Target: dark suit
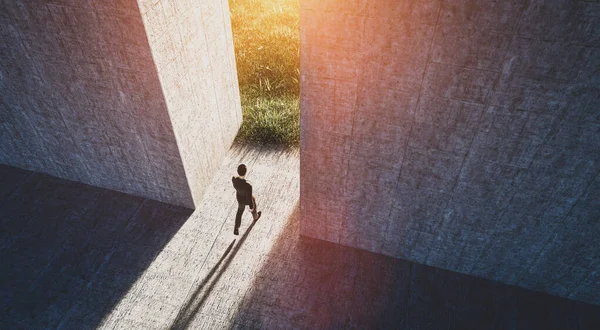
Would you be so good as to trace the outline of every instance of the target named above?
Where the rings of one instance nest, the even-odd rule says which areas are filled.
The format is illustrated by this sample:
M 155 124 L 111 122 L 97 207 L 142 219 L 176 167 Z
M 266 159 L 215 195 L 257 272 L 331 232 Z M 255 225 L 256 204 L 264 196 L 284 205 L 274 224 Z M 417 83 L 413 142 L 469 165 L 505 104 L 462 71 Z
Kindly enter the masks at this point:
M 256 201 L 252 193 L 252 186 L 249 181 L 243 178 L 234 176 L 232 180 L 233 185 L 236 190 L 236 198 L 238 202 L 238 210 L 236 215 L 235 224 L 235 229 L 239 228 L 241 224 L 241 218 L 246 205 L 249 205 L 254 217 L 256 218 Z

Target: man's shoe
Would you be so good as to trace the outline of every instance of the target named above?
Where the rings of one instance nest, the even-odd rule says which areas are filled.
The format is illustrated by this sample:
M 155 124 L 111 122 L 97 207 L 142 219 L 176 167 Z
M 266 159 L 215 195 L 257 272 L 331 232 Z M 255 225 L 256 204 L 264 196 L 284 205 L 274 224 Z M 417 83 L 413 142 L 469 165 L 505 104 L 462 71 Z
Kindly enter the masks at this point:
M 234 235 L 239 235 L 239 232 L 237 228 L 235 228 L 234 231 Z
M 256 221 L 261 217 L 262 211 L 260 211 L 257 213 L 257 217 L 253 220 Z

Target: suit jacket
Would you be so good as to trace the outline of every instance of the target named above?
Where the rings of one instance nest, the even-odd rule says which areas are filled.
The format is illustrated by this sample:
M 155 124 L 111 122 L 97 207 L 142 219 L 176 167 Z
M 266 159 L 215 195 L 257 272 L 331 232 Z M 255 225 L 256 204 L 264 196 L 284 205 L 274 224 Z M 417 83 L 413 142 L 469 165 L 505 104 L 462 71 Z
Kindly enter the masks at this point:
M 233 185 L 236 190 L 236 198 L 239 204 L 252 205 L 252 187 L 249 181 L 245 179 L 240 177 L 234 176 L 232 180 Z

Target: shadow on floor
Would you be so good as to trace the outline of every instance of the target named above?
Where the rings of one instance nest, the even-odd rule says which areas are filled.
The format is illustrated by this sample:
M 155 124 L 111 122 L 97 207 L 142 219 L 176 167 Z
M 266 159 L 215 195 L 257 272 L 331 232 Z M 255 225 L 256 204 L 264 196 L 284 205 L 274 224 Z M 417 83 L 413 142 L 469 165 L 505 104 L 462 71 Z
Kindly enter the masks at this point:
M 0 164 L 0 247 L 1 251 L 0 298 L 0 329 L 31 328 L 95 328 L 127 291 L 189 217 L 192 211 L 145 199 L 5 166 Z
M 178 314 L 170 329 L 186 329 L 194 319 L 198 312 L 204 304 L 223 274 L 229 266 L 256 223 L 257 222 L 252 222 L 252 223 L 245 232 L 229 257 L 228 257 L 223 266 L 219 269 L 220 265 L 227 256 L 235 244 L 235 240 L 231 242 L 231 243 L 219 260 L 202 281 L 195 290 L 191 297 L 187 301 Z M 209 287 L 205 290 L 203 295 L 199 298 L 198 296 L 203 290 L 206 284 L 210 281 L 217 270 L 219 270 Z
M 281 328 L 324 329 L 334 328 L 381 329 L 600 329 L 600 307 L 530 291 L 496 282 L 414 263 L 318 240 L 299 236 L 299 217 L 297 208 L 282 233 L 278 238 L 234 318 L 235 327 L 264 329 Z

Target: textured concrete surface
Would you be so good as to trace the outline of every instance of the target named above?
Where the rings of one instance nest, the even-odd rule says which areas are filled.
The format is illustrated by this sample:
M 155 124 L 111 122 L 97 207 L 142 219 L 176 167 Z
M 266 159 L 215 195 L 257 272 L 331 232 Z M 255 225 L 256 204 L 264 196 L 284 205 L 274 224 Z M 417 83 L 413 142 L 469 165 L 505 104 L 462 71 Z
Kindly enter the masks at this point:
M 38 2 L 11 0 L 0 2 L 0 126 L 0 163 L 6 164 L 177 205 L 194 208 L 230 146 L 241 120 L 241 115 L 227 3 L 219 0 L 203 1 L 200 5 L 187 1 L 140 1 L 128 0 L 118 2 L 57 0 Z
M 1 267 L 0 282 L 0 329 L 156 329 L 291 328 L 314 329 L 337 328 L 470 329 L 594 329 L 600 326 L 600 307 L 533 292 L 503 284 L 300 236 L 298 155 L 274 150 L 238 150 L 231 152 L 210 186 L 200 207 L 194 212 L 157 202 L 1 165 L 0 170 Z M 240 161 L 248 164 L 263 216 L 256 224 L 245 213 L 240 237 L 232 234 L 236 203 L 230 181 L 231 172 Z
M 124 1 L 112 5 L 98 1 L 52 1 L 38 2 L 4 1 L 0 5 L 0 23 L 1 27 L 0 66 L 2 90 L 1 100 L 2 136 L 0 163 L 11 165 L 93 185 L 189 207 L 193 205 L 160 85 L 136 1 Z
M 600 306 L 570 300 L 472 276 L 433 267 L 306 237 L 299 237 L 300 227 L 299 210 L 296 210 L 270 251 L 267 259 L 257 274 L 234 319 L 235 328 L 269 329 L 286 328 L 313 329 L 594 329 L 600 326 Z
M 326 1 L 301 1 L 301 202 L 302 234 L 337 243 L 588 302 L 600 304 L 600 227 L 598 223 L 600 206 L 600 74 L 600 19 L 598 2 L 526 0 L 491 2 L 469 0 L 427 1 Z
M 271 245 L 299 200 L 299 155 L 278 150 L 233 149 L 222 164 L 210 185 L 202 202 L 192 215 L 189 211 L 153 201 L 1 165 L 0 191 L 2 195 L 0 245 L 2 253 L 0 328 L 58 328 L 62 329 L 105 328 L 167 328 L 176 322 L 193 324 L 204 321 L 202 317 L 192 320 L 187 313 L 178 314 L 186 306 L 191 311 L 211 315 L 210 322 L 217 323 L 234 310 L 248 288 L 255 270 L 259 267 Z M 253 227 L 250 213 L 244 215 L 239 237 L 232 234 L 237 204 L 231 178 L 240 162 L 247 164 L 259 207 L 264 212 L 261 218 Z M 212 271 L 229 246 L 230 254 L 221 262 L 229 270 Z
M 170 119 L 173 126 L 181 158 L 194 200 L 199 203 L 208 184 L 219 167 L 233 141 L 242 122 L 242 114 L 234 53 L 228 0 L 207 0 L 203 1 L 187 0 L 163 0 L 159 1 L 139 0 L 139 6 L 167 105 Z

